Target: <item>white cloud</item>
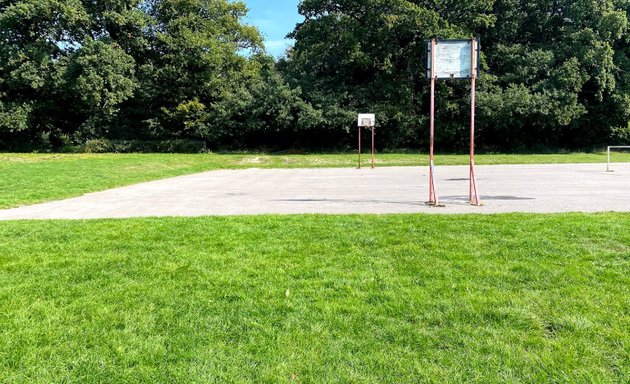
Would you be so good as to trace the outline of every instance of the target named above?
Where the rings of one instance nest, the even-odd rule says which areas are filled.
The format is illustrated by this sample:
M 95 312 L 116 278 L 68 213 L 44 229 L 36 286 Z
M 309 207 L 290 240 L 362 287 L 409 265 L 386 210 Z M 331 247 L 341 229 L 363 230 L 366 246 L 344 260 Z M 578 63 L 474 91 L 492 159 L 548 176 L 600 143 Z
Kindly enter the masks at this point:
M 269 40 L 265 41 L 265 46 L 267 51 L 276 57 L 281 56 L 285 53 L 287 48 L 293 46 L 294 40 L 290 39 L 282 39 L 278 40 Z

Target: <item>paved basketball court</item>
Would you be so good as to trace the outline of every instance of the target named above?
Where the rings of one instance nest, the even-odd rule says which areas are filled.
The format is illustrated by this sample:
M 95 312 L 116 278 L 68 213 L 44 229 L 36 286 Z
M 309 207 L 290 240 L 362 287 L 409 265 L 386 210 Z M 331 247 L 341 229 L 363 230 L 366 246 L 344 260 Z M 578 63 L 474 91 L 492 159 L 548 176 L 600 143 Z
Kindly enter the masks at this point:
M 78 219 L 177 216 L 273 214 L 323 213 L 327 214 L 372 213 L 423 213 L 440 214 L 445 213 L 564 212 L 630 211 L 630 164 L 616 164 L 614 173 L 606 173 L 603 164 L 567 164 L 563 165 L 521 165 L 479 166 L 477 170 L 479 187 L 484 207 L 468 206 L 468 166 L 437 167 L 437 190 L 441 200 L 446 206 L 442 208 L 426 207 L 424 203 L 428 197 L 427 168 L 415 167 L 401 167 L 370 169 L 259 169 L 214 171 L 145 183 L 86 195 L 71 199 L 0 211 L 0 220 L 21 219 Z

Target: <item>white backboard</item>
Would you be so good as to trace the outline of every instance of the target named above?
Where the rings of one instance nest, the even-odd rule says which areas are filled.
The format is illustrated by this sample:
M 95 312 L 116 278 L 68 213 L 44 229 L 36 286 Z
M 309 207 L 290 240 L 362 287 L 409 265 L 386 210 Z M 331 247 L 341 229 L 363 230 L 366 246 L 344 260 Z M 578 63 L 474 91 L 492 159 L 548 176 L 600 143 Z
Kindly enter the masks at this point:
M 464 79 L 472 77 L 472 40 L 438 40 L 436 43 L 435 62 L 435 77 L 438 79 Z M 431 42 L 429 40 L 427 48 L 427 77 L 430 78 L 431 74 L 432 59 L 431 48 Z
M 376 122 L 375 118 L 375 114 L 359 114 L 358 117 L 358 126 L 361 127 L 374 127 Z

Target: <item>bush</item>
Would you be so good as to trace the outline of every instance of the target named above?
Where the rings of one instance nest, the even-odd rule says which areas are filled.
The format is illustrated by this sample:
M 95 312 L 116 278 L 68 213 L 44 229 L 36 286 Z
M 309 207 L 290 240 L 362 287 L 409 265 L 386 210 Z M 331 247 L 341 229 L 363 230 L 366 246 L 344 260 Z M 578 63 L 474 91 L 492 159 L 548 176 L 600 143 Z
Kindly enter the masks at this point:
M 115 147 L 112 141 L 105 139 L 90 139 L 92 140 L 87 140 L 81 151 L 81 152 L 92 153 L 108 153 L 115 152 Z
M 87 141 L 84 145 L 78 148 L 79 152 L 92 153 L 203 153 L 206 149 L 205 142 L 197 140 L 175 140 L 155 141 L 125 140 L 93 139 Z

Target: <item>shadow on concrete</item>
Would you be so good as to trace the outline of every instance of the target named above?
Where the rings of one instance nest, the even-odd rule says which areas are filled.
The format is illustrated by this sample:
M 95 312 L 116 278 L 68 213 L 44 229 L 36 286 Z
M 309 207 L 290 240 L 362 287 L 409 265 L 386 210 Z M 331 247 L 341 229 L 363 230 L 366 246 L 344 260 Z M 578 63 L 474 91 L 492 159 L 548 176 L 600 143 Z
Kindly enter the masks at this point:
M 313 199 L 306 198 L 301 199 L 277 199 L 272 201 L 287 202 L 321 202 L 344 203 L 350 203 L 363 204 L 367 203 L 374 204 L 392 204 L 412 206 L 424 205 L 424 203 L 420 201 L 396 201 L 374 200 L 360 200 L 338 199 L 319 199 L 311 198 Z
M 520 201 L 535 200 L 535 198 L 526 197 L 510 196 L 497 196 L 481 195 L 480 198 L 483 202 L 484 200 L 489 201 Z M 450 196 L 441 196 L 439 200 L 446 201 L 463 201 L 467 203 L 469 199 L 468 195 L 454 195 Z
M 310 198 L 296 198 L 294 199 L 277 199 L 272 201 L 287 202 L 320 202 L 333 203 L 376 204 L 391 204 L 411 206 L 425 205 L 424 201 L 393 201 L 368 199 L 362 200 L 340 199 Z M 445 204 L 468 205 L 468 201 L 469 197 L 466 195 L 453 195 L 449 196 L 440 196 L 440 202 Z M 482 195 L 480 197 L 482 201 L 520 201 L 535 200 L 534 198 L 511 196 L 494 196 Z

